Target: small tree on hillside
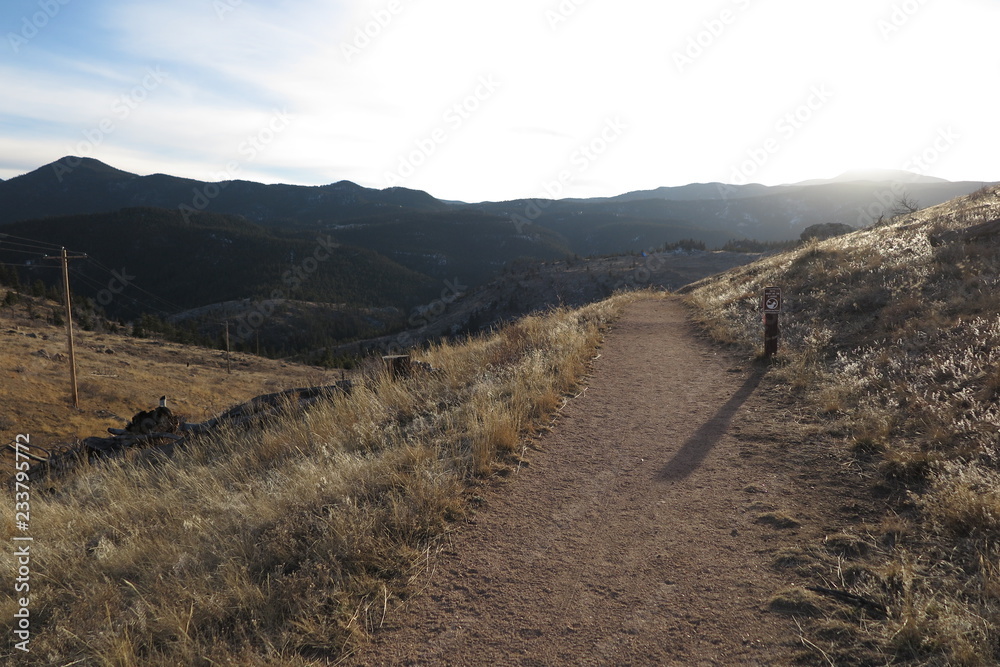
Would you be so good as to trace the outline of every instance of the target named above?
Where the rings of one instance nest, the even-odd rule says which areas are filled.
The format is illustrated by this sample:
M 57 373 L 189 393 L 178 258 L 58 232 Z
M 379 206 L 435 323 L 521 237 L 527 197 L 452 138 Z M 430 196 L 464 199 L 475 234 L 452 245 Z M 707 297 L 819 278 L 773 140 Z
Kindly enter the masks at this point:
M 914 213 L 920 209 L 918 202 L 914 199 L 905 191 L 893 202 L 893 207 L 891 211 L 891 216 L 895 217 Z

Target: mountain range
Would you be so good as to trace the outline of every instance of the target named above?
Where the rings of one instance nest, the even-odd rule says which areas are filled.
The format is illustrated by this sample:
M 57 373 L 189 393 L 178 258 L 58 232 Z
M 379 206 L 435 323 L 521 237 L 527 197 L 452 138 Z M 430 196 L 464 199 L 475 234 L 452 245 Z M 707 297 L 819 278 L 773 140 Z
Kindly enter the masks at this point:
M 825 221 L 862 226 L 874 220 L 904 192 L 924 208 L 981 188 L 984 182 L 952 182 L 902 171 L 876 170 L 849 172 L 838 177 L 777 186 L 700 183 L 627 193 L 614 197 L 583 199 L 528 199 L 498 202 L 467 203 L 442 201 L 423 191 L 397 187 L 377 191 L 346 180 L 324 186 L 268 185 L 241 180 L 208 182 L 159 174 L 141 176 L 114 168 L 95 159 L 69 156 L 25 174 L 0 183 L 0 224 L 54 216 L 109 212 L 132 207 L 155 207 L 180 211 L 187 219 L 200 212 L 236 215 L 263 226 L 350 229 L 379 222 L 478 211 L 514 222 L 514 232 L 529 224 L 554 230 L 563 236 L 561 245 L 572 252 L 590 254 L 636 250 L 692 235 L 707 243 L 743 236 L 766 240 L 793 239 L 807 226 Z
M 105 296 L 104 310 L 114 317 L 131 318 L 153 306 L 130 288 L 107 299 L 108 267 L 133 275 L 135 285 L 158 296 L 155 310 L 163 316 L 216 303 L 281 295 L 283 299 L 337 304 L 359 309 L 396 308 L 402 313 L 432 302 L 447 284 L 461 284 L 471 289 L 489 282 L 520 260 L 534 262 L 585 256 L 646 252 L 683 240 L 694 240 L 714 249 L 732 239 L 793 240 L 809 225 L 831 222 L 863 227 L 888 212 L 902 195 L 924 208 L 978 190 L 983 182 L 952 182 L 893 171 L 853 172 L 833 178 L 779 186 L 698 183 L 589 199 L 534 199 L 471 203 L 441 201 L 426 192 L 404 188 L 370 189 L 345 180 L 324 186 L 268 185 L 241 180 L 209 182 L 158 174 L 140 176 L 89 158 L 68 156 L 26 174 L 0 182 L 0 233 L 69 248 L 94 260 L 75 263 L 76 292 L 85 297 Z M 58 276 L 51 263 L 30 259 L 0 235 L 0 262 L 20 265 L 25 280 L 56 284 Z

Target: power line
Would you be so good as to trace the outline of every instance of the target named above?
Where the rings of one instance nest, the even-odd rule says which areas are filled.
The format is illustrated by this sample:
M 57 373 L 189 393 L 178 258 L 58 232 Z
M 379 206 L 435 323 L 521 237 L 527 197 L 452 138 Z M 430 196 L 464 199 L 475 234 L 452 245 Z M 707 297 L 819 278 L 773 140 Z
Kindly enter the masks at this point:
M 42 255 L 51 254 L 51 249 L 33 245 L 15 242 L 11 243 L 4 243 L 0 242 L 0 250 L 7 252 L 29 252 Z
M 9 253 L 18 253 L 31 255 L 36 256 L 40 259 L 52 256 L 48 253 L 43 253 L 36 250 L 23 250 L 15 248 L 0 248 L 0 252 Z
M 64 246 L 26 237 L 4 233 L 0 233 L 0 252 L 8 252 L 32 255 L 38 255 L 40 259 L 55 258 L 53 254 L 62 252 Z M 131 297 L 126 297 L 135 303 L 154 311 L 169 312 L 180 312 L 188 309 L 130 281 L 127 285 L 162 305 L 157 306 L 152 303 Z M 117 272 L 90 255 L 81 251 L 66 251 L 81 255 L 96 267 L 112 277 L 118 277 Z M 92 283 L 81 271 L 78 267 L 74 266 L 69 269 L 74 271 L 75 275 L 99 290 L 105 287 Z M 0 262 L 0 266 L 7 266 L 21 268 L 32 268 L 40 265 L 6 263 Z M 132 308 L 133 312 L 141 314 L 138 310 Z
M 4 233 L 0 233 L 0 241 L 5 241 L 8 239 L 15 239 L 16 241 L 27 242 L 33 244 L 47 247 L 51 250 L 57 250 L 61 248 L 55 244 L 46 241 Z
M 131 312 L 134 316 L 140 316 L 150 311 L 163 312 L 163 310 L 149 303 L 144 302 L 129 296 L 120 293 L 115 295 L 115 302 L 118 308 Z M 86 284 L 99 295 L 107 286 L 83 274 L 79 268 L 71 267 L 71 270 L 74 274 L 74 279 Z
M 140 292 L 160 302 L 169 307 L 165 309 L 161 307 L 159 310 L 167 310 L 180 311 L 187 310 L 184 307 L 174 303 L 156 294 L 145 289 L 141 286 L 131 281 L 127 285 L 134 288 Z M 114 277 L 116 272 L 97 260 L 96 258 L 90 257 L 91 262 L 98 267 Z
M 169 312 L 173 310 L 183 310 L 185 309 L 153 294 L 130 282 L 128 287 L 134 287 L 166 305 L 168 309 L 129 295 L 117 294 L 119 307 L 129 311 L 136 316 L 149 312 Z M 69 269 L 76 281 L 84 283 L 98 294 L 108 287 L 84 273 L 80 266 L 70 266 Z M 59 270 L 58 268 L 39 264 L 0 262 L 1 267 Z M 114 272 L 101 265 L 96 267 L 114 277 Z M 50 255 L 42 258 L 53 259 L 60 259 Z
M 63 246 L 45 241 L 3 233 L 0 233 L 0 245 L 8 242 L 8 239 L 15 239 L 14 244 L 34 247 L 49 253 L 57 252 L 61 252 Z M 71 251 L 75 253 L 86 254 L 79 251 Z

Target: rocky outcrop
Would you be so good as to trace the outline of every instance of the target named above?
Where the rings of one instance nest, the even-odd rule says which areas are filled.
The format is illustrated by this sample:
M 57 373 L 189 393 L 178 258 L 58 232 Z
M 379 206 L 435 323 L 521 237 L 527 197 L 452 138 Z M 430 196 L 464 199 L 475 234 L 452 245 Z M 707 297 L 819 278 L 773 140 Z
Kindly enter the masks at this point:
M 801 240 L 806 241 L 812 239 L 824 240 L 856 231 L 856 227 L 841 223 L 822 223 L 807 227 L 800 235 Z

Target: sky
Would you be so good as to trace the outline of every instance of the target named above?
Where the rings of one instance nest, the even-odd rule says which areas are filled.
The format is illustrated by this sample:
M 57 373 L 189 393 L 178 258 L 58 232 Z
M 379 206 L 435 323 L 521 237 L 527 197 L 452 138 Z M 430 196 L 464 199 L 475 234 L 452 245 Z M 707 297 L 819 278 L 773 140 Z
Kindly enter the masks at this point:
M 861 168 L 901 169 L 951 180 L 1000 181 L 1000 134 L 996 127 L 999 5 L 995 0 L 722 0 L 702 2 L 635 0 L 387 0 L 343 2 L 333 0 L 5 0 L 0 8 L 0 178 L 12 178 L 68 155 L 91 157 L 136 174 L 163 173 L 209 181 L 236 179 L 318 186 L 346 179 L 373 189 L 404 185 L 449 200 L 480 201 L 535 197 L 593 197 L 696 182 L 781 184 L 826 177 Z

